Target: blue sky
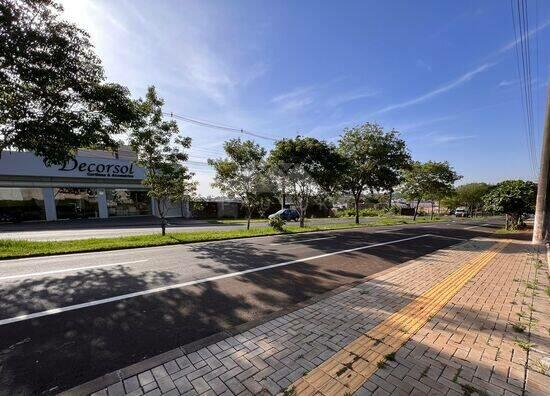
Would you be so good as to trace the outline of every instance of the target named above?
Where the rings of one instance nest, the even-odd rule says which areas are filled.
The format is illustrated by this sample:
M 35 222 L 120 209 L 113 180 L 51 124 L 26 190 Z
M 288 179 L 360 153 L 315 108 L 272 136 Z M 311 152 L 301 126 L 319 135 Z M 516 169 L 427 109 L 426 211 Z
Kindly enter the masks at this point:
M 272 137 L 292 137 L 298 133 L 336 142 L 343 128 L 369 121 L 400 131 L 415 160 L 448 160 L 464 178 L 461 182 L 481 181 L 494 182 L 510 178 L 533 179 L 534 175 L 529 160 L 518 77 L 511 10 L 508 1 L 294 1 L 199 1 L 71 0 L 64 2 L 66 18 L 88 30 L 110 80 L 127 85 L 135 97 L 143 96 L 148 85 L 154 84 L 166 102 L 165 111 L 258 132 Z M 550 1 L 529 0 L 533 83 L 538 156 L 543 121 L 550 61 Z M 202 194 L 216 194 L 209 185 L 214 172 L 203 164 L 207 159 L 221 156 L 223 141 L 239 135 L 180 122 L 181 134 L 193 137 L 190 168 L 196 173 Z M 267 148 L 271 147 L 271 140 L 256 139 Z

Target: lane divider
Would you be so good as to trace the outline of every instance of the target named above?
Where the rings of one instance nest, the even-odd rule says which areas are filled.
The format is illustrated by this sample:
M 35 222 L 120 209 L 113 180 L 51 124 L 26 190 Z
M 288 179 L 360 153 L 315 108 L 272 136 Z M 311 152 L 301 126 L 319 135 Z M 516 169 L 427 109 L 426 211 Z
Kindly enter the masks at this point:
M 388 356 L 396 352 L 461 290 L 464 286 L 500 252 L 511 242 L 497 242 L 488 249 L 464 264 L 437 284 L 376 326 L 350 343 L 326 361 L 295 382 L 290 388 L 299 396 L 318 395 L 353 394 L 384 364 Z

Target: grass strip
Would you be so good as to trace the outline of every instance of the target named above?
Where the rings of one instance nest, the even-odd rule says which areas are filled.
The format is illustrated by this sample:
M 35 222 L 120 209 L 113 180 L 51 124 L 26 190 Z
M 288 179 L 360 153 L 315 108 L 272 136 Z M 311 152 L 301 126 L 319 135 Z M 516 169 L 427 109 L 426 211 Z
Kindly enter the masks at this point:
M 358 225 L 351 223 L 307 226 L 303 228 L 296 226 L 286 226 L 283 234 L 269 227 L 254 227 L 250 229 L 202 231 L 175 233 L 167 233 L 164 237 L 159 234 L 151 234 L 121 237 L 97 238 L 63 241 L 38 241 L 16 240 L 0 240 L 0 259 L 11 259 L 16 258 L 99 251 L 183 244 L 198 242 L 215 241 L 273 235 L 344 229 L 418 223 L 427 223 L 431 220 L 423 218 L 416 221 L 401 219 L 391 219 L 387 218 L 371 223 Z M 442 219 L 433 219 L 434 223 Z

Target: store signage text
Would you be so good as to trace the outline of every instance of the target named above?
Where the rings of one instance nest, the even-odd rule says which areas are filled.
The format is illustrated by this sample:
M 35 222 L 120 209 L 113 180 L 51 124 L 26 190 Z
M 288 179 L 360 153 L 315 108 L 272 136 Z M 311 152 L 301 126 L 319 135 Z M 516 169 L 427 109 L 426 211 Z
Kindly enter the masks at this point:
M 79 161 L 76 159 L 72 159 L 63 164 L 63 166 L 58 170 L 63 171 L 74 171 L 85 172 L 87 176 L 106 177 L 123 177 L 134 178 L 134 164 L 132 163 L 128 165 L 112 164 L 106 164 L 100 163 Z

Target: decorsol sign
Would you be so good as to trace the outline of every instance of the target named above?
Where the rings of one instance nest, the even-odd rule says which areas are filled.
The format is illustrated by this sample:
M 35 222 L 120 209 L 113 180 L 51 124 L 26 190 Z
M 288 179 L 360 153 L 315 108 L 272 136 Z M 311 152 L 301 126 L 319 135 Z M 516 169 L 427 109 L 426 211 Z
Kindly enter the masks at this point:
M 63 164 L 63 166 L 58 170 L 67 172 L 76 171 L 86 173 L 87 176 L 103 177 L 132 178 L 134 177 L 134 164 L 130 163 L 129 165 L 115 164 L 108 164 L 92 162 L 86 162 L 76 159 L 72 159 Z

